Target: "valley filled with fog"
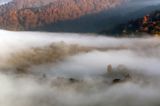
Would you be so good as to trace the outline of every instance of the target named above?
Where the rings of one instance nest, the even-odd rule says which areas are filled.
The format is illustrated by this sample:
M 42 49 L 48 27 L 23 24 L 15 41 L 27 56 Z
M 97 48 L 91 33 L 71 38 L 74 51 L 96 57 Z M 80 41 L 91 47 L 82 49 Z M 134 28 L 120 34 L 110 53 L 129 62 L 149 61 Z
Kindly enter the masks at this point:
M 160 23 L 159 19 L 160 17 L 160 0 L 0 0 L 0 106 L 160 106 L 160 39 L 159 35 Z M 125 32 L 127 33 L 115 33 L 119 31 Z M 122 25 L 124 27 L 117 27 Z M 127 30 L 127 28 L 132 30 Z
M 160 82 L 159 84 L 160 76 L 160 39 L 157 37 L 135 38 L 115 38 L 91 34 L 50 33 L 34 32 L 15 32 L 0 30 L 0 49 L 1 47 L 0 56 L 0 105 L 3 106 L 107 106 L 155 106 L 159 106 L 160 102 Z

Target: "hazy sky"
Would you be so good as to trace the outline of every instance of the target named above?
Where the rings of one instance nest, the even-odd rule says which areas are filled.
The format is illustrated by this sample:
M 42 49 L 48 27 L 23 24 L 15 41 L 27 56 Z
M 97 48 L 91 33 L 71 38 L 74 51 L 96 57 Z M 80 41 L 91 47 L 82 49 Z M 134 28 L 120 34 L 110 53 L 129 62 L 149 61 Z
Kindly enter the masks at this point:
M 128 0 L 131 6 L 132 5 L 147 5 L 145 6 L 150 5 L 155 5 L 160 4 L 160 0 Z
M 8 2 L 12 0 L 0 0 L 0 5 L 3 4 L 7 3 Z

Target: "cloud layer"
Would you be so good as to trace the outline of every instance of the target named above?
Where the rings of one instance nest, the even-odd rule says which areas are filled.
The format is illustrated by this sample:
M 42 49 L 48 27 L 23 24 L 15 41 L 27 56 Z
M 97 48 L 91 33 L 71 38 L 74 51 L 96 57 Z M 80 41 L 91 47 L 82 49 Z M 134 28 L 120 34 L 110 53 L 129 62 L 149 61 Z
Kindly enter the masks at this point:
M 54 33 L 11 32 L 0 30 L 0 49 L 1 47 L 0 56 L 0 94 L 0 105 L 3 106 L 66 106 L 113 106 L 117 105 L 122 106 L 158 106 L 160 97 L 160 86 L 159 82 L 160 78 L 160 42 L 159 38 L 136 38 L 132 39 L 124 38 L 111 38 L 103 36 L 74 34 Z M 123 82 L 115 84 L 109 82 L 114 78 L 107 71 L 107 66 L 111 64 L 113 68 L 113 73 L 121 74 L 119 66 L 123 66 L 125 71 L 130 74 L 131 78 Z

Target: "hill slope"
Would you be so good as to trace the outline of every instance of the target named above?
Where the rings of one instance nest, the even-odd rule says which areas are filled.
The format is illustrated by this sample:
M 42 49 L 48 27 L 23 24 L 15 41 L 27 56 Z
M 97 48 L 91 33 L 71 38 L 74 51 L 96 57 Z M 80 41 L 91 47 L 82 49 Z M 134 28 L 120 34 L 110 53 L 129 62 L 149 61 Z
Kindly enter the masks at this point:
M 46 24 L 54 23 L 59 21 L 70 20 L 75 19 L 87 14 L 96 13 L 102 11 L 102 10 L 111 8 L 116 6 L 120 4 L 123 0 L 44 0 L 13 0 L 7 4 L 0 6 L 0 28 L 4 29 L 15 30 L 27 30 L 41 26 L 48 25 Z
M 132 35 L 133 37 L 133 33 L 135 37 L 136 34 L 143 36 L 143 34 L 144 34 L 157 35 L 159 36 L 160 34 L 160 11 L 157 11 L 153 12 L 144 16 L 145 17 L 138 18 L 134 20 L 130 20 L 128 23 L 119 25 L 118 26 L 114 28 L 110 31 L 105 30 L 100 33 L 107 34 L 117 34 L 121 36 L 122 34 L 122 36 L 125 35 Z
M 153 11 L 158 10 L 160 9 L 160 5 L 145 6 L 138 9 L 133 7 L 130 7 L 124 3 L 123 4 L 116 7 L 117 8 L 112 8 L 108 10 L 105 10 L 101 12 L 99 12 L 95 14 L 90 14 L 82 16 L 82 17 L 71 20 L 66 20 L 54 23 L 53 23 L 46 25 L 34 28 L 31 30 L 38 31 L 42 31 L 59 32 L 65 32 L 82 33 L 98 33 L 104 30 L 110 30 L 120 24 L 125 23 L 126 23 L 131 20 L 136 19 L 140 17 L 142 17 L 147 14 L 152 12 Z

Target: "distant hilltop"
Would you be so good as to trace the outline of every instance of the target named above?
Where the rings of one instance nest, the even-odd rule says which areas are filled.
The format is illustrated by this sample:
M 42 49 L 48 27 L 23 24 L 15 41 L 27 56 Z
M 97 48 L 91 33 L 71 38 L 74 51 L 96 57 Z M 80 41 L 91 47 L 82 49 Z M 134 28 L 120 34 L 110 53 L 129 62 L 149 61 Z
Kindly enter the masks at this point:
M 30 30 L 30 29 L 42 26 L 60 21 L 69 20 L 75 19 L 87 14 L 89 14 L 99 12 L 103 10 L 112 8 L 122 3 L 125 0 L 12 0 L 12 1 L 6 4 L 0 6 L 0 27 L 1 29 L 16 30 Z

